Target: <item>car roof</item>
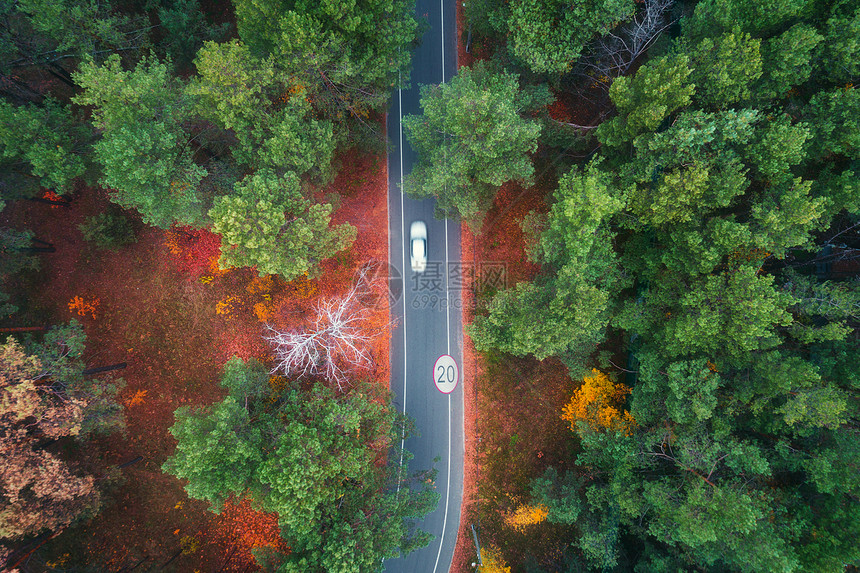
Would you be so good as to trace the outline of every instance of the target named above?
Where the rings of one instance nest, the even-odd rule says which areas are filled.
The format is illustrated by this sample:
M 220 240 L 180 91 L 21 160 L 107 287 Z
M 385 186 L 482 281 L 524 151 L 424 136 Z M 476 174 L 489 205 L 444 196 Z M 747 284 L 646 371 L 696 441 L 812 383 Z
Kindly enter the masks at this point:
M 416 258 L 424 257 L 425 245 L 425 241 L 422 237 L 421 239 L 417 239 L 413 240 L 413 253 Z

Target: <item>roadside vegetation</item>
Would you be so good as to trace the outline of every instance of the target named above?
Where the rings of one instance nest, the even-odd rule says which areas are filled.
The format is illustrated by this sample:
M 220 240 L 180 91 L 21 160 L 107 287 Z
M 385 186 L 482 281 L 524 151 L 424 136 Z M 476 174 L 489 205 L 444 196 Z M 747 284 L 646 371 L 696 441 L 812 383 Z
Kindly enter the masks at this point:
M 46 2 L 37 0 L 4 3 L 0 28 L 0 411 L 3 466 L 0 470 L 0 569 L 20 571 L 378 571 L 382 560 L 429 544 L 431 536 L 414 525 L 437 504 L 432 472 L 409 467 L 399 440 L 412 431 L 410 421 L 391 408 L 388 390 L 388 286 L 378 278 L 387 256 L 386 238 L 378 233 L 387 225 L 383 113 L 396 79 L 409 76 L 409 47 L 418 37 L 413 3 L 402 1 L 357 4 L 258 1 Z M 321 315 L 338 308 L 337 340 L 331 340 Z M 308 338 L 329 343 L 308 349 Z
M 475 231 L 475 259 L 506 263 L 514 272 L 502 289 L 477 276 L 474 317 L 466 331 L 479 352 L 476 439 L 466 447 L 477 456 L 477 495 L 466 516 L 477 525 L 488 555 L 483 571 L 840 571 L 860 564 L 856 538 L 860 533 L 858 328 L 860 324 L 860 99 L 858 95 L 860 10 L 855 2 L 786 1 L 766 4 L 734 0 L 615 2 L 602 3 L 513 0 L 507 3 L 466 2 L 461 39 L 475 61 L 446 87 L 424 89 L 424 114 L 407 122 L 407 136 L 423 151 L 421 172 L 409 182 L 415 195 L 435 195 L 445 210 L 460 214 Z M 465 539 L 459 567 L 466 571 L 475 559 L 471 539 Z M 503 139 L 497 154 L 479 145 Z M 433 125 L 438 142 L 427 144 Z

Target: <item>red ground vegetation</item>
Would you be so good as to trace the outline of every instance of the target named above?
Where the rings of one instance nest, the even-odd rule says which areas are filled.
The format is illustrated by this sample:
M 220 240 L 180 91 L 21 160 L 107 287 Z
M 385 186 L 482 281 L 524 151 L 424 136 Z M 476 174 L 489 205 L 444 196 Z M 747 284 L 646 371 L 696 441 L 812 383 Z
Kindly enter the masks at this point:
M 171 259 L 180 271 L 188 274 L 193 278 L 198 278 L 206 274 L 218 274 L 220 270 L 218 264 L 221 240 L 219 235 L 205 229 L 198 229 L 190 227 L 173 227 L 165 233 L 165 244 L 170 254 Z
M 176 229 L 167 232 L 142 225 L 130 212 L 139 240 L 116 251 L 97 250 L 85 242 L 77 226 L 109 205 L 102 190 L 80 187 L 73 195 L 69 208 L 21 200 L 6 207 L 0 224 L 34 230 L 36 237 L 54 244 L 57 252 L 40 255 L 43 269 L 11 285 L 22 312 L 0 322 L 0 328 L 63 323 L 74 317 L 83 323 L 88 339 L 85 360 L 88 367 L 127 362 L 129 366 L 120 373 L 126 384 L 119 397 L 125 406 L 126 432 L 98 438 L 74 454 L 89 472 L 102 476 L 113 470 L 124 478 L 113 486 L 109 502 L 94 519 L 77 524 L 40 548 L 32 558 L 115 570 L 141 562 L 148 568 L 167 565 L 166 571 L 253 571 L 250 549 L 277 534 L 274 517 L 254 512 L 247 503 L 232 504 L 218 517 L 208 511 L 206 503 L 188 499 L 179 480 L 161 472 L 161 465 L 173 451 L 176 443 L 166 430 L 174 423 L 173 410 L 182 405 L 208 405 L 223 398 L 224 392 L 217 382 L 220 368 L 229 357 L 269 359 L 269 350 L 261 336 L 266 321 L 285 329 L 296 325 L 320 296 L 336 296 L 348 290 L 357 268 L 369 259 L 387 261 L 387 179 L 384 156 L 368 156 L 352 151 L 341 157 L 342 170 L 333 184 L 320 193 L 343 193 L 334 222 L 348 221 L 358 227 L 358 237 L 352 250 L 324 263 L 320 279 L 301 278 L 286 284 L 275 277 L 260 277 L 251 269 L 218 270 L 213 266 L 219 237 L 207 231 Z M 375 368 L 367 378 L 388 385 L 388 337 L 383 334 L 374 340 Z M 75 297 L 86 303 L 99 300 L 96 312 L 79 315 Z M 387 324 L 387 306 L 374 309 L 373 323 Z M 139 456 L 142 460 L 119 471 L 115 467 Z

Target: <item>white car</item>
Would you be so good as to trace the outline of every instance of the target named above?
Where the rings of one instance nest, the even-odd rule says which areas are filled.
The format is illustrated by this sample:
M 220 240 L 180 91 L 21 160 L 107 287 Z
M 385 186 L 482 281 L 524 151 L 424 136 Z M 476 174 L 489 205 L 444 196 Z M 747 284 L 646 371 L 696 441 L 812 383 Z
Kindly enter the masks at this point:
M 422 273 L 425 271 L 427 263 L 427 229 L 424 221 L 415 221 L 411 224 L 410 231 L 410 253 L 411 267 L 414 272 Z

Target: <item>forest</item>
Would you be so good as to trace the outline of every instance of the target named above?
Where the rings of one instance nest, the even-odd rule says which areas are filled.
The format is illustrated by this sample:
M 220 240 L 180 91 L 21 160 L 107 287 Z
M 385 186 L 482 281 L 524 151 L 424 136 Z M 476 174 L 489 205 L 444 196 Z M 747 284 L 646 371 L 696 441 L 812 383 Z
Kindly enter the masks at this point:
M 858 342 L 860 303 L 860 4 L 852 1 L 646 0 L 513 0 L 465 2 L 461 68 L 448 84 L 423 88 L 423 115 L 409 119 L 408 134 L 422 161 L 404 185 L 418 196 L 436 196 L 441 211 L 461 217 L 473 230 L 477 259 L 504 257 L 518 272 L 515 284 L 478 290 L 473 321 L 466 329 L 479 355 L 475 457 L 479 477 L 469 517 L 482 529 L 483 571 L 637 571 L 839 572 L 860 567 L 860 432 Z M 476 557 L 472 543 L 458 564 L 464 571 Z
M 415 525 L 438 501 L 429 468 L 411 469 L 401 441 L 415 429 L 391 404 L 388 385 L 387 239 L 384 112 L 394 83 L 409 74 L 409 51 L 422 30 L 408 1 L 337 3 L 254 1 L 14 0 L 0 5 L 0 232 L 1 370 L 0 568 L 6 571 L 379 571 L 382 560 L 426 545 L 432 537 Z
M 404 118 L 405 135 L 419 159 L 403 190 L 415 198 L 435 197 L 438 214 L 464 222 L 464 257 L 508 263 L 508 285 L 478 283 L 466 310 L 467 357 L 475 361 L 474 439 L 466 445 L 472 483 L 463 517 L 480 529 L 483 573 L 604 571 L 665 572 L 840 572 L 860 568 L 860 176 L 860 4 L 855 0 L 470 0 L 458 2 L 460 70 L 448 83 L 421 87 L 422 114 Z M 98 0 L 10 0 L 0 5 L 0 320 L 3 466 L 0 470 L 0 564 L 17 571 L 380 571 L 382 560 L 430 543 L 416 523 L 438 503 L 429 468 L 401 468 L 399 439 L 414 428 L 390 406 L 386 335 L 390 326 L 380 265 L 385 259 L 384 113 L 398 81 L 408 82 L 409 53 L 426 26 L 409 0 L 322 2 L 299 0 Z M 452 571 L 474 571 L 475 548 L 461 530 Z

